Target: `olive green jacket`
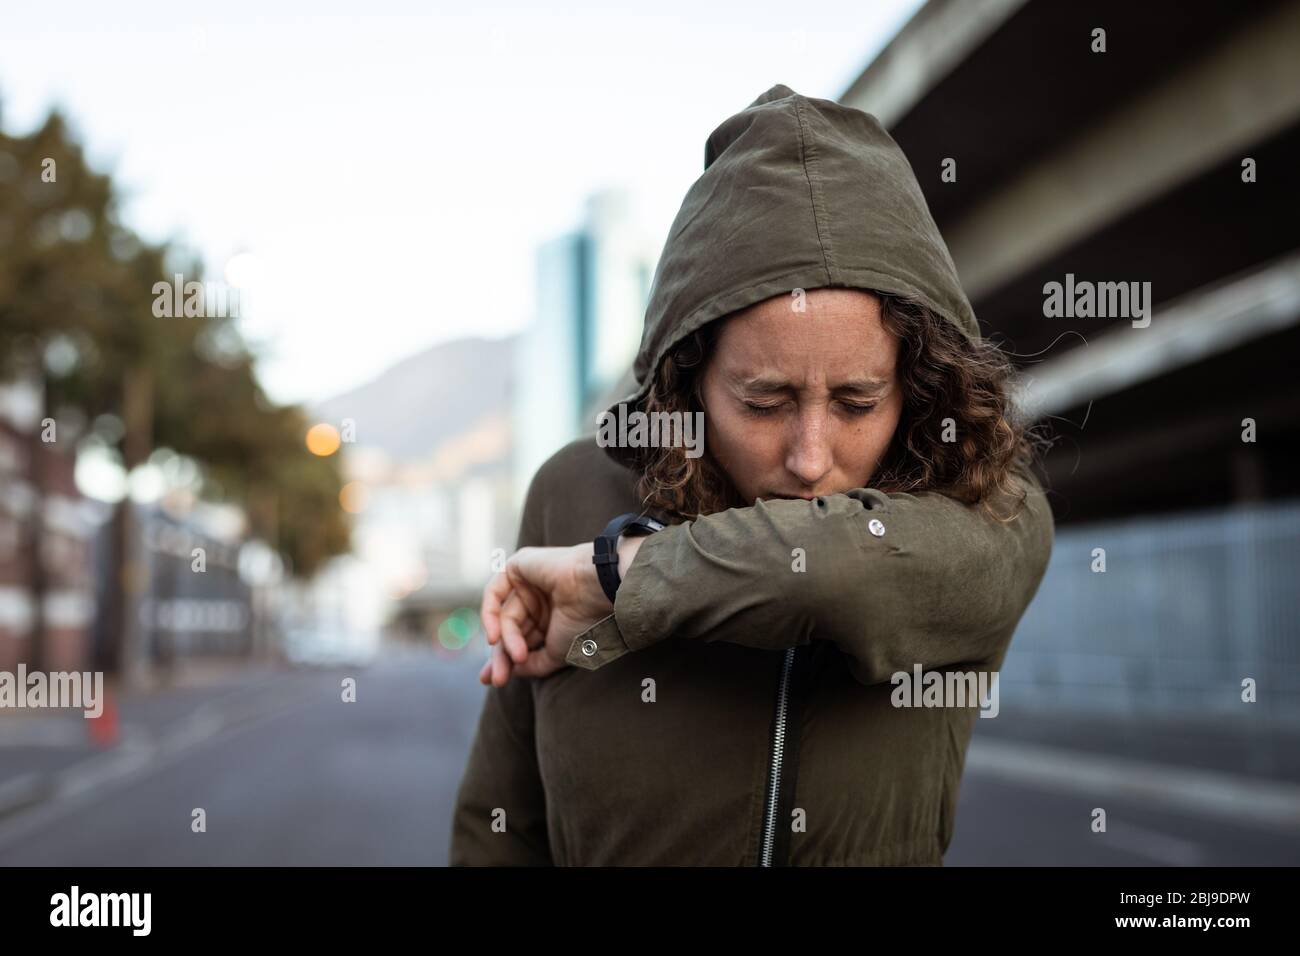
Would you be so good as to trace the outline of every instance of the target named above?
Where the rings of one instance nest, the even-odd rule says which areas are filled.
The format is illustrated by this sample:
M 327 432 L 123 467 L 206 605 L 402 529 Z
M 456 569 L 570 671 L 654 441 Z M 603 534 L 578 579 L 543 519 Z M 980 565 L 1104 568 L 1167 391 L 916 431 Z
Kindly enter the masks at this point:
M 566 667 L 541 680 L 517 679 L 488 691 L 454 810 L 450 856 L 453 865 L 939 865 L 952 837 L 957 793 L 977 708 L 896 706 L 895 673 L 996 671 L 1045 570 L 1053 539 L 1052 515 L 1036 479 L 1021 471 L 1026 500 L 1018 517 L 1006 523 L 942 495 L 888 493 L 866 488 L 814 499 L 761 501 L 669 527 L 648 537 L 626 573 L 611 615 L 572 640 Z M 656 270 L 630 405 L 639 406 L 656 363 L 684 334 L 749 304 L 799 288 L 852 286 L 913 296 L 975 339 L 979 329 L 905 157 L 872 116 L 776 86 L 713 131 L 705 148 L 706 171 L 688 192 Z M 593 437 L 572 442 L 541 467 L 527 494 L 518 545 L 567 546 L 591 540 L 615 514 L 642 510 L 621 448 L 600 448 Z

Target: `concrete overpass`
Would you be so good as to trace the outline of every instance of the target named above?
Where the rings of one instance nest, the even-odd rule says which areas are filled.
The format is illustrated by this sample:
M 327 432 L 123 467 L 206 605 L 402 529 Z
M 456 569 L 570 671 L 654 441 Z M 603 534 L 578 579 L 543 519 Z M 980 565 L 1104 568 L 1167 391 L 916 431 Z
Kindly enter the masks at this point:
M 1294 386 L 1300 349 L 1300 236 L 1293 171 L 1300 167 L 1300 3 L 1102 2 L 1085 6 L 1033 0 L 931 0 L 847 89 L 841 101 L 879 116 L 910 158 L 985 331 L 1018 356 L 1026 403 L 1051 422 L 1058 442 L 1046 460 L 1059 522 L 1069 522 L 1293 496 L 1300 492 L 1300 456 L 1291 452 L 1300 435 L 1300 390 Z M 1150 281 L 1155 308 L 1151 326 L 1139 329 L 1124 319 L 1045 318 L 1043 286 L 1068 274 L 1094 281 Z M 1256 442 L 1242 442 L 1244 418 L 1256 421 Z M 941 179 L 943 160 L 956 160 L 956 181 Z M 1245 159 L 1254 160 L 1255 182 L 1242 181 Z M 1097 28 L 1105 31 L 1105 52 L 1094 52 Z

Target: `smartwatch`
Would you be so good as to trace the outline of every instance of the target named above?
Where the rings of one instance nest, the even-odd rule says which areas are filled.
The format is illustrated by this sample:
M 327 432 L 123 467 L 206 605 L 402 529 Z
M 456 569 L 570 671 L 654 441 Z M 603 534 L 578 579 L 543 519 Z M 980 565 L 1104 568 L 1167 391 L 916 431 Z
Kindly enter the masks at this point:
M 662 530 L 666 524 L 644 514 L 626 513 L 611 520 L 600 534 L 594 540 L 593 562 L 596 567 L 598 579 L 604 592 L 613 605 L 621 580 L 618 569 L 619 562 L 618 541 L 622 534 L 637 535 L 648 534 Z

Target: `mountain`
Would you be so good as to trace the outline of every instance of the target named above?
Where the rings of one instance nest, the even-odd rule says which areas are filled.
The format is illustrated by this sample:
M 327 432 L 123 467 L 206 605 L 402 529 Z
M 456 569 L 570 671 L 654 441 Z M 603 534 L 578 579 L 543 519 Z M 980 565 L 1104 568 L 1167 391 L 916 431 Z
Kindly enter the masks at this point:
M 440 447 L 497 422 L 510 420 L 514 351 L 516 336 L 497 339 L 467 338 L 441 343 L 399 362 L 368 383 L 309 406 L 314 418 L 340 426 L 345 417 L 355 420 L 355 442 L 360 447 L 378 449 L 396 463 L 414 463 L 428 460 Z

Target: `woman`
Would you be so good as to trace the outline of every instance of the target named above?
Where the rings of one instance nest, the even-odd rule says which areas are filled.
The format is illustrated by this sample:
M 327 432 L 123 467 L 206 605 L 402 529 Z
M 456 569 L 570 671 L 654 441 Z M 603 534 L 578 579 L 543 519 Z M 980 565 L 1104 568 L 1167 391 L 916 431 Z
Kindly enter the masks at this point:
M 452 864 L 665 865 L 939 865 L 951 838 L 958 787 L 975 712 L 972 706 L 901 706 L 898 674 L 996 671 L 1045 568 L 1053 537 L 1051 514 L 1029 469 L 1029 445 L 1008 404 L 1006 360 L 979 337 L 978 326 L 906 158 L 873 117 L 778 85 L 717 128 L 706 143 L 704 173 L 687 194 L 656 271 L 628 412 L 703 413 L 706 454 L 630 441 L 606 447 L 589 437 L 570 444 L 542 466 L 528 491 L 517 552 L 485 591 L 482 617 L 492 653 L 479 678 L 490 685 L 452 823 Z M 655 515 L 660 521 L 619 537 L 610 520 L 624 513 Z

